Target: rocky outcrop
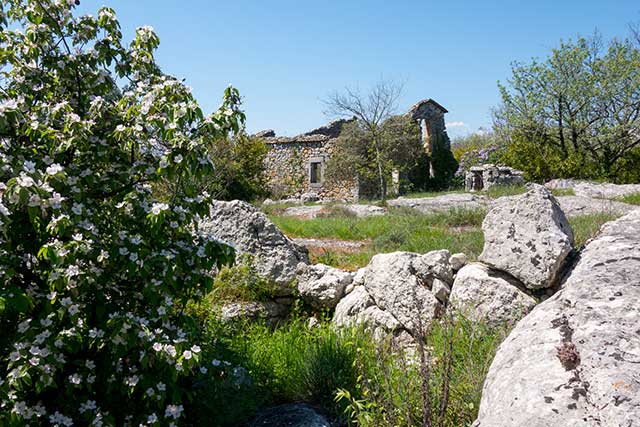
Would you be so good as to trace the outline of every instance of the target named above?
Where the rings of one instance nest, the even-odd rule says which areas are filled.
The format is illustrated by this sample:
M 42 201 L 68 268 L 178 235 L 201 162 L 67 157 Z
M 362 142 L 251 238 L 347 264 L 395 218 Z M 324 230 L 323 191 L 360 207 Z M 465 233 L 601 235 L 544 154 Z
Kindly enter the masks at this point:
M 358 325 L 364 325 L 372 330 L 374 337 L 380 337 L 401 330 L 402 326 L 394 316 L 376 306 L 373 300 L 366 290 L 364 286 L 356 286 L 353 291 L 339 302 L 334 312 L 333 323 L 338 327 Z
M 606 224 L 597 238 L 590 242 L 582 252 L 579 261 L 559 291 L 552 297 L 540 304 L 518 324 L 498 350 L 486 379 L 476 427 L 526 426 L 531 427 L 564 426 L 619 426 L 636 427 L 640 425 L 640 294 L 640 211 L 636 210 L 616 221 Z
M 464 267 L 467 263 L 467 256 L 463 253 L 457 253 L 450 256 L 449 260 L 449 264 L 450 264 L 453 271 L 456 272 Z
M 353 280 L 353 273 L 343 271 L 339 269 L 322 264 L 311 265 L 301 264 L 298 271 L 298 281 L 297 288 L 303 300 L 316 309 L 333 309 L 338 303 L 344 294 L 346 288 Z
M 271 301 L 264 302 L 258 301 L 251 301 L 249 302 L 235 302 L 222 305 L 219 310 L 219 318 L 224 323 L 229 323 L 249 321 L 264 321 L 267 325 L 274 326 L 284 321 L 289 314 L 289 305 Z
M 612 199 L 620 198 L 632 194 L 640 193 L 640 184 L 624 184 L 598 183 L 568 179 L 556 179 L 546 183 L 545 186 L 550 189 L 572 189 L 576 196 L 591 198 Z
M 295 277 L 298 263 L 308 263 L 308 254 L 305 248 L 297 245 L 284 235 L 264 214 L 248 203 L 236 200 L 231 202 L 219 201 L 213 202 L 210 209 L 210 215 L 202 220 L 198 225 L 199 232 L 213 237 L 233 246 L 238 253 L 245 253 L 252 256 L 255 268 L 259 274 L 271 280 L 280 286 L 280 294 L 291 294 L 290 284 Z
M 403 327 L 414 335 L 422 333 L 443 308 L 441 303 L 431 291 L 435 279 L 439 279 L 447 283 L 451 283 L 453 274 L 448 262 L 449 256 L 449 251 L 434 251 L 423 255 L 406 252 L 397 252 L 386 254 L 379 254 L 373 257 L 368 266 L 364 279 L 364 287 L 377 307 L 390 313 Z
M 441 212 L 446 212 L 452 209 L 478 209 L 487 207 L 491 203 L 491 199 L 487 197 L 474 194 L 464 193 L 453 193 L 440 196 L 419 198 L 408 198 L 400 197 L 396 199 L 390 200 L 387 203 L 389 207 L 402 207 L 414 209 L 421 213 L 426 214 Z
M 505 271 L 521 281 L 528 289 L 537 289 L 551 287 L 556 283 L 565 259 L 572 249 L 573 237 L 571 228 L 556 199 L 542 186 L 533 184 L 526 193 L 516 197 L 512 197 L 495 204 L 484 219 L 482 227 L 485 239 L 483 251 L 479 257 L 479 260 L 500 270 Z
M 617 201 L 599 198 L 594 198 L 579 196 L 560 196 L 555 199 L 557 199 L 564 214 L 569 218 L 583 215 L 600 214 L 623 215 L 633 210 L 638 208 L 638 206 L 633 205 Z
M 480 263 L 471 263 L 461 269 L 456 276 L 449 302 L 451 308 L 472 320 L 486 323 L 493 326 L 512 325 L 526 315 L 537 303 L 536 299 L 525 292 L 524 286 L 515 279 L 504 273 Z
M 409 252 L 396 252 L 374 256 L 367 267 L 358 271 L 354 279 L 355 288 L 337 304 L 332 322 L 337 326 L 344 326 L 352 324 L 363 324 L 372 329 L 375 337 L 391 333 L 398 337 L 408 332 L 414 336 L 421 336 L 434 319 L 442 313 L 448 298 L 453 280 L 453 271 L 449 262 L 450 255 L 447 250 L 433 251 L 423 255 Z
M 330 427 L 331 425 L 328 420 L 311 406 L 303 403 L 297 403 L 293 404 L 287 404 L 271 408 L 263 412 L 259 415 L 250 423 L 250 427 Z

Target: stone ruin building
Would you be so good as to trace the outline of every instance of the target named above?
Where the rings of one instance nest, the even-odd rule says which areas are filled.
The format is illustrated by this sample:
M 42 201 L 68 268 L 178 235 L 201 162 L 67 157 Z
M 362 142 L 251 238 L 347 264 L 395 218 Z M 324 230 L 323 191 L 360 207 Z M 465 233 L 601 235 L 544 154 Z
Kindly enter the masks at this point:
M 525 184 L 523 172 L 517 170 L 510 167 L 490 164 L 475 166 L 471 167 L 465 176 L 465 191 L 478 191 L 485 190 L 495 185 L 508 186 L 515 186 Z
M 364 190 L 357 179 L 335 183 L 325 182 L 326 164 L 333 154 L 337 140 L 344 125 L 356 119 L 339 119 L 309 132 L 293 137 L 277 137 L 273 130 L 262 131 L 254 135 L 263 138 L 268 148 L 266 163 L 266 171 L 272 192 L 276 198 L 293 198 L 307 200 L 337 200 L 353 202 L 359 200 Z M 446 149 L 450 151 L 450 145 L 445 126 L 444 115 L 448 111 L 434 100 L 426 99 L 416 104 L 406 113 L 420 125 L 422 139 L 426 153 L 431 154 L 436 140 L 441 137 L 446 143 Z M 397 186 L 398 174 L 393 175 L 391 185 Z M 434 165 L 430 164 L 428 174 L 434 177 Z

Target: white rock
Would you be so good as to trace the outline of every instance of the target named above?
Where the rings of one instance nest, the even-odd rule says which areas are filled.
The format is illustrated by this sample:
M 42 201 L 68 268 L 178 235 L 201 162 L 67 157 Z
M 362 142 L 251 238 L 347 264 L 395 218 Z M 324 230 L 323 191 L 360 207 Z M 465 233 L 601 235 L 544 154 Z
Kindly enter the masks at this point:
M 354 286 L 360 286 L 364 284 L 364 279 L 367 269 L 368 268 L 364 267 L 357 270 L 354 276 L 353 281 Z
M 344 294 L 346 287 L 353 281 L 353 273 L 348 272 L 322 264 L 315 264 L 317 265 L 304 266 L 299 272 L 297 288 L 302 298 L 313 307 L 319 309 L 333 309 L 338 303 Z
M 250 301 L 252 302 L 235 302 L 222 305 L 219 310 L 220 318 L 224 323 L 231 323 L 239 321 L 254 321 L 263 320 L 269 325 L 273 326 L 285 320 L 289 313 L 289 307 L 285 305 L 270 301 L 266 302 Z
M 449 259 L 449 263 L 451 267 L 454 272 L 459 270 L 467 264 L 468 260 L 467 261 L 467 256 L 463 253 L 457 253 L 452 255 Z
M 434 260 L 444 258 L 448 266 L 448 254 L 440 253 L 422 255 L 406 252 L 396 252 L 375 255 L 367 267 L 364 286 L 378 308 L 388 312 L 406 329 L 414 335 L 423 333 L 433 320 L 442 311 L 442 306 L 430 290 L 437 272 L 445 277 L 450 272 L 450 268 L 436 266 Z
M 264 214 L 248 203 L 236 200 L 231 202 L 217 201 L 212 203 L 209 217 L 203 219 L 198 225 L 198 232 L 205 235 L 210 236 L 227 243 L 234 247 L 238 253 L 250 254 L 254 259 L 254 265 L 259 274 L 271 280 L 280 286 L 279 294 L 290 294 L 292 290 L 289 286 L 295 277 L 298 263 L 308 263 L 308 254 L 306 249 L 295 244 L 280 231 Z
M 521 281 L 530 289 L 539 289 L 553 286 L 557 280 L 566 257 L 571 252 L 573 243 L 573 234 L 570 226 L 556 199 L 542 186 L 533 184 L 526 193 L 495 204 L 485 218 L 482 227 L 485 239 L 484 248 L 479 260 L 509 273 Z
M 432 286 L 431 291 L 441 303 L 446 304 L 450 296 L 451 290 L 448 284 L 443 281 L 439 279 L 435 278 Z
M 336 326 L 347 326 L 356 322 L 359 315 L 368 307 L 374 305 L 373 301 L 364 287 L 365 286 L 356 286 L 352 292 L 339 301 L 334 311 L 333 322 Z
M 502 272 L 493 269 L 481 263 L 472 263 L 465 266 L 457 273 L 449 300 L 450 308 L 473 320 L 487 323 L 494 326 L 503 325 L 513 325 L 530 311 L 537 303 L 536 299 L 526 293 L 522 284 Z
M 536 306 L 525 318 L 520 321 L 499 349 L 486 378 L 476 427 L 526 426 L 531 427 L 564 426 L 619 426 L 636 427 L 640 425 L 640 291 L 640 211 L 636 210 L 622 218 L 604 226 L 600 235 L 586 246 L 570 276 L 554 296 Z

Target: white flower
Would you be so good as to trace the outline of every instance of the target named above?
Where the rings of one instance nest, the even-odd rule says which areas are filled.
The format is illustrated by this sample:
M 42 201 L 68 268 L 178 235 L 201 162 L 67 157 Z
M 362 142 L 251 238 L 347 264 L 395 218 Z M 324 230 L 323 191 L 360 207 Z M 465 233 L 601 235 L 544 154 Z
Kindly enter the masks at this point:
M 203 374 L 205 374 L 209 371 L 208 370 L 207 368 L 203 366 L 203 367 L 200 368 L 200 372 Z
M 10 99 L 12 100 L 6 100 L 1 103 L 0 104 L 0 113 L 2 113 L 8 110 L 13 110 L 17 109 L 17 104 L 16 100 Z
M 89 400 L 88 399 L 85 403 L 81 404 L 79 408 L 79 412 L 82 413 L 89 411 L 94 411 L 97 409 L 97 405 L 95 401 Z
M 194 353 L 198 353 L 202 350 L 201 349 L 198 345 L 194 345 L 191 347 L 191 351 Z
M 161 343 L 157 342 L 155 342 L 152 348 L 157 352 L 161 351 L 163 347 L 163 345 Z
M 187 350 L 183 352 L 183 355 L 184 359 L 188 360 L 192 358 L 192 352 L 189 350 Z
M 61 207 L 61 202 L 65 200 L 66 199 L 59 194 L 61 193 L 54 192 L 52 197 L 48 199 L 49 204 L 50 204 L 53 209 L 60 209 Z
M 154 203 L 151 209 L 151 211 L 154 215 L 158 215 L 163 211 L 169 209 L 169 206 L 165 203 Z
M 83 204 L 81 203 L 74 203 L 72 207 L 72 212 L 77 215 L 81 215 L 82 213 L 83 208 Z
M 26 188 L 35 185 L 35 181 L 30 177 L 23 173 L 18 177 L 17 178 L 17 183 L 20 187 L 24 187 Z
M 134 262 L 138 260 L 138 254 L 134 252 L 132 252 L 129 256 L 130 261 Z
M 10 359 L 13 363 L 14 362 L 20 359 L 21 356 L 19 352 L 15 351 L 10 354 Z
M 174 162 L 177 163 L 181 163 L 183 159 L 183 156 L 179 154 L 174 157 Z
M 128 248 L 124 247 L 121 247 L 119 250 L 120 255 L 126 256 L 129 252 Z
M 120 125 L 117 126 L 116 129 L 117 132 L 123 132 L 125 130 L 125 126 L 124 126 L 120 124 Z
M 34 173 L 35 171 L 35 162 L 29 161 L 25 161 L 23 164 L 23 170 L 29 173 Z
M 150 423 L 154 423 L 158 421 L 158 419 L 155 413 L 153 413 L 147 418 L 147 422 Z
M 183 411 L 183 406 L 181 405 L 168 405 L 166 408 L 165 413 L 165 417 L 168 418 L 178 419 Z
M 81 384 L 82 378 L 78 373 L 71 375 L 69 377 L 68 376 L 70 383 L 77 385 Z
M 157 389 L 162 392 L 166 391 L 166 385 L 163 383 L 161 382 L 157 384 Z
M 165 345 L 164 349 L 166 350 L 164 351 L 172 357 L 175 357 L 177 353 L 175 347 L 172 345 Z
M 221 362 L 220 360 L 216 359 L 215 358 L 212 362 L 212 364 L 215 368 L 216 367 L 220 366 Z
M 56 163 L 55 163 L 48 167 L 47 166 L 46 173 L 49 175 L 54 175 L 62 171 L 64 168 L 60 165 Z

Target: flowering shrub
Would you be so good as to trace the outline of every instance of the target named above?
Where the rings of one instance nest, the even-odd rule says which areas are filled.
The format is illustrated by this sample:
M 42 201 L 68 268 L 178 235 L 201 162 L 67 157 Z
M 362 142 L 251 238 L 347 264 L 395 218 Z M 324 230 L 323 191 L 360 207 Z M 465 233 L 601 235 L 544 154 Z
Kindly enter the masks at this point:
M 190 394 L 192 375 L 203 373 L 200 347 L 193 340 L 193 322 L 182 311 L 187 300 L 203 294 L 211 285 L 209 274 L 213 267 L 231 261 L 234 253 L 228 246 L 197 236 L 192 225 L 199 215 L 208 213 L 208 197 L 191 187 L 189 177 L 205 175 L 212 170 L 205 143 L 238 131 L 244 121 L 237 89 L 227 88 L 220 111 L 205 117 L 186 85 L 158 70 L 153 54 L 160 40 L 149 26 L 137 29 L 134 40 L 125 47 L 114 10 L 104 7 L 94 16 L 73 16 L 76 0 L 10 0 L 0 3 L 0 331 L 0 425 L 173 425 L 183 420 L 183 404 Z M 162 201 L 153 197 L 152 184 L 164 179 L 179 184 L 180 191 Z

